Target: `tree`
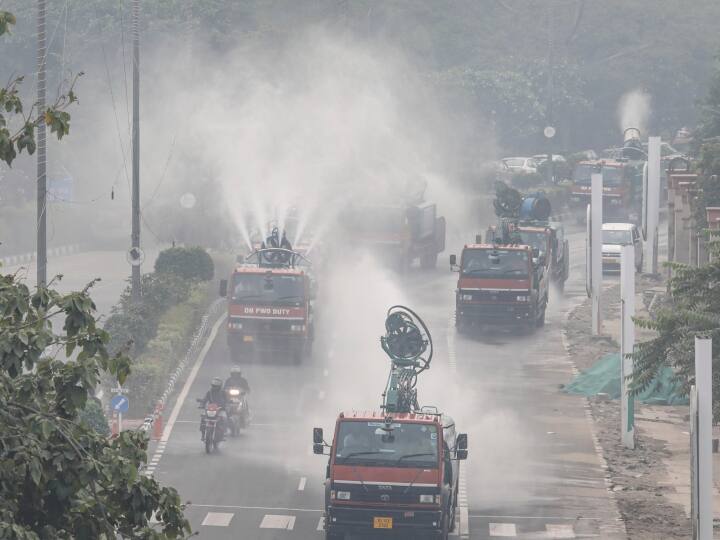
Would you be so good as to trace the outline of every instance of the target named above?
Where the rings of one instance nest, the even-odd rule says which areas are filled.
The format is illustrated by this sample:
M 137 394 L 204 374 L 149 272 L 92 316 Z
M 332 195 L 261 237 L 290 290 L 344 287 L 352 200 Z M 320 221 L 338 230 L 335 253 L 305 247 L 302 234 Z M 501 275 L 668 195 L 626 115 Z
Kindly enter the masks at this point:
M 58 538 L 101 539 L 120 537 L 151 539 L 181 538 L 190 533 L 177 492 L 138 473 L 147 458 L 147 436 L 141 432 L 122 432 L 117 438 L 108 439 L 80 419 L 100 380 L 101 372 L 109 372 L 121 385 L 130 371 L 130 360 L 122 354 L 110 355 L 105 347 L 110 335 L 95 325 L 95 306 L 88 293 L 92 283 L 82 291 L 64 295 L 44 286 L 32 291 L 12 274 L 0 277 L 0 429 L 0 440 L 0 537 L 27 540 Z M 148 524 L 153 512 L 160 523 L 160 530 L 155 530 Z M 54 358 L 60 351 L 73 360 L 61 361 Z
M 147 459 L 147 436 L 141 432 L 125 432 L 110 440 L 88 421 L 93 415 L 91 402 L 102 373 L 109 373 L 122 385 L 130 371 L 130 360 L 121 353 L 110 355 L 106 347 L 110 334 L 96 326 L 95 307 L 88 293 L 93 281 L 82 291 L 62 295 L 49 287 L 41 286 L 32 291 L 14 275 L 2 275 L 0 279 L 0 538 L 14 540 L 135 538 L 153 540 L 184 538 L 191 533 L 177 492 L 138 472 Z M 68 133 L 70 116 L 64 109 L 77 100 L 71 89 L 52 106 L 40 111 L 35 105 L 26 112 L 19 96 L 20 78 L 16 78 L 0 91 L 0 160 L 10 165 L 19 152 L 33 153 L 35 149 L 35 128 L 44 121 L 60 139 Z M 0 36 L 6 33 L 16 18 L 10 13 L 0 10 Z M 153 514 L 160 524 L 153 528 L 149 522 Z M 61 352 L 69 359 L 63 362 L 55 357 Z
M 36 103 L 26 112 L 20 97 L 20 87 L 24 79 L 22 76 L 14 78 L 5 87 L 0 89 L 0 159 L 10 165 L 18 154 L 25 150 L 32 155 L 36 149 L 35 132 L 40 123 L 45 123 L 56 136 L 60 139 L 69 133 L 70 123 L 70 116 L 65 109 L 78 100 L 72 89 L 81 73 L 73 79 L 67 92 L 60 95 L 54 103 L 42 110 L 38 110 Z M 16 18 L 12 13 L 5 11 L 0 11 L 0 36 L 6 34 L 10 27 L 16 23 Z
M 650 385 L 664 366 L 671 366 L 686 392 L 694 382 L 694 340 L 696 336 L 713 338 L 713 372 L 716 379 L 713 384 L 714 417 L 720 419 L 720 379 L 718 375 L 720 368 L 720 241 L 716 238 L 710 242 L 711 262 L 698 268 L 678 263 L 670 263 L 674 274 L 669 283 L 671 294 L 667 305 L 660 309 L 653 319 L 636 319 L 637 326 L 657 332 L 657 337 L 637 345 L 633 354 L 634 362 L 634 373 L 631 383 L 632 392 L 639 393 Z

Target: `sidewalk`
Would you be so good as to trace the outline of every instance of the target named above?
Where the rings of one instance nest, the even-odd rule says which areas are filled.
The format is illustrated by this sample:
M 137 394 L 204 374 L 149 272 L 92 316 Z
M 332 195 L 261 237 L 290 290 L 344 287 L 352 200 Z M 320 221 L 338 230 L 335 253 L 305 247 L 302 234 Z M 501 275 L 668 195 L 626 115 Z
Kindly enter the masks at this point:
M 686 515 L 690 517 L 690 455 L 689 406 L 662 406 L 637 403 L 635 415 L 638 438 L 651 438 L 661 443 L 666 452 L 661 453 L 660 460 L 664 466 L 658 480 L 658 493 L 667 498 L 670 503 L 680 505 L 684 510 Z M 716 520 L 720 509 L 720 453 L 713 454 L 714 497 L 714 505 Z M 604 333 L 616 342 L 620 343 L 620 317 L 609 317 L 604 323 Z M 636 296 L 636 317 L 649 317 L 643 301 L 643 293 L 641 290 Z M 652 333 L 636 328 L 636 342 L 644 341 L 650 338 Z M 662 285 L 648 290 L 663 291 Z M 713 538 L 720 538 L 720 530 L 716 530 Z M 720 428 L 715 428 L 715 437 L 719 436 Z

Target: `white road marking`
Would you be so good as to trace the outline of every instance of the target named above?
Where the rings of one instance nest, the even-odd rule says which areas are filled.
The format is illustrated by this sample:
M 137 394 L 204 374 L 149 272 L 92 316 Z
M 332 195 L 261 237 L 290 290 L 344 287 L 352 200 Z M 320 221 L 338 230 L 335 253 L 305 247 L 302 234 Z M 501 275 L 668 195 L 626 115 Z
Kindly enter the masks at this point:
M 556 539 L 572 539 L 576 537 L 572 524 L 546 524 L 546 534 L 547 538 Z
M 326 395 L 325 391 L 322 391 L 322 390 L 318 392 L 318 396 L 317 396 L 319 400 L 324 400 Z
M 511 523 L 489 523 L 489 535 L 492 537 L 517 537 L 516 525 Z
M 208 352 L 213 343 L 221 325 L 227 320 L 227 313 L 224 313 L 213 326 L 199 355 L 177 399 L 162 435 L 161 442 L 167 442 L 170 436 L 175 423 L 182 407 L 191 387 Z
M 233 513 L 208 512 L 205 518 L 201 524 L 203 526 L 211 526 L 228 527 L 234 515 Z
M 448 320 L 448 324 L 446 336 L 447 340 L 448 352 L 448 362 L 451 372 L 455 373 L 457 369 L 457 364 L 455 344 L 455 334 L 456 330 L 455 325 L 455 317 L 454 312 Z
M 466 467 L 459 466 L 458 471 L 459 471 L 458 490 L 458 506 L 459 516 L 458 533 L 461 537 L 466 538 L 470 537 L 469 516 L 467 490 L 467 481 L 463 469 Z
M 324 369 L 323 371 L 323 375 L 324 377 L 328 377 L 329 375 L 329 371 L 328 369 Z
M 277 515 L 266 514 L 263 519 L 260 525 L 260 528 L 293 530 L 295 523 L 295 516 Z
M 298 487 L 298 491 L 304 491 L 306 484 L 307 478 L 305 477 L 301 477 L 299 483 Z
M 322 517 L 320 517 L 317 527 L 316 531 L 323 531 L 325 527 L 325 520 L 324 516 Z
M 321 509 L 295 508 L 273 507 L 248 506 L 226 505 L 219 505 L 201 504 L 193 503 L 192 507 L 209 508 L 221 508 L 225 509 L 248 510 L 276 511 L 293 512 L 322 513 L 325 511 Z

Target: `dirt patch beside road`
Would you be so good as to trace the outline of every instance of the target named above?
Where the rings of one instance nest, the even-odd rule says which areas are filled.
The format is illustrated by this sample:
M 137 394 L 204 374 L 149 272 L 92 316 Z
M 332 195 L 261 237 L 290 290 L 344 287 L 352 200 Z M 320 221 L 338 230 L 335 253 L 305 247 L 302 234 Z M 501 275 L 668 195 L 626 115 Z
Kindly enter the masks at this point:
M 666 443 L 649 435 L 640 422 L 636 424 L 636 448 L 632 450 L 625 449 L 620 442 L 620 419 L 619 402 L 592 396 L 589 400 L 597 437 L 607 463 L 610 486 L 615 496 L 630 539 L 637 540 L 682 539 L 690 538 L 690 523 L 682 506 L 669 500 L 676 492 L 676 487 L 667 481 L 669 475 L 665 463 L 671 455 Z M 619 352 L 619 344 L 611 336 L 596 337 L 591 335 L 591 301 L 587 300 L 572 311 L 568 317 L 566 329 L 568 349 L 578 370 L 585 370 L 604 354 Z M 619 284 L 606 289 L 604 299 L 617 299 L 607 302 L 601 307 L 607 331 L 619 322 Z M 653 285 L 638 280 L 638 292 Z M 639 315 L 643 315 L 641 303 L 635 302 Z M 642 411 L 643 405 L 637 405 L 637 412 Z

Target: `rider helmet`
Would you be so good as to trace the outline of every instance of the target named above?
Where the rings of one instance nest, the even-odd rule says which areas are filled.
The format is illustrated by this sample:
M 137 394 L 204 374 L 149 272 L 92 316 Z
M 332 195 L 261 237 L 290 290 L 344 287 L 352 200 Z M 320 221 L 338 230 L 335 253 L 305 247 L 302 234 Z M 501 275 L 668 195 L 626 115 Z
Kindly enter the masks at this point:
M 234 374 L 241 375 L 242 373 L 241 368 L 238 366 L 233 366 L 230 371 L 231 375 L 236 375 Z
M 222 380 L 218 377 L 216 377 L 212 379 L 211 386 L 219 388 L 222 387 Z

